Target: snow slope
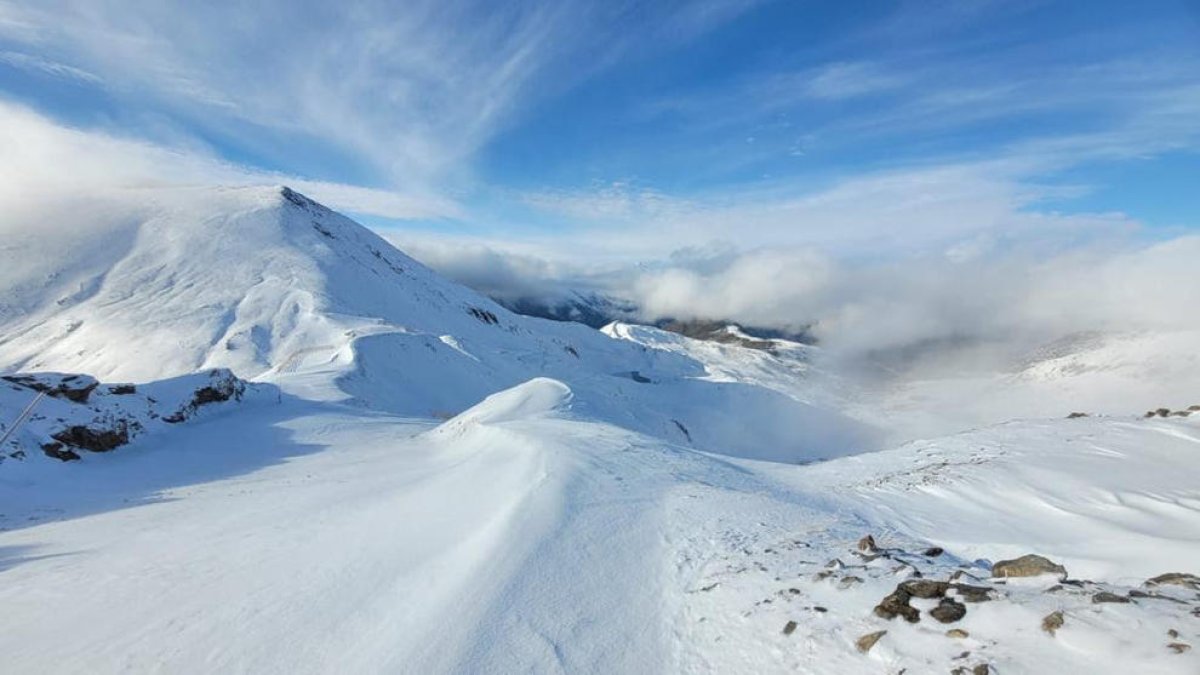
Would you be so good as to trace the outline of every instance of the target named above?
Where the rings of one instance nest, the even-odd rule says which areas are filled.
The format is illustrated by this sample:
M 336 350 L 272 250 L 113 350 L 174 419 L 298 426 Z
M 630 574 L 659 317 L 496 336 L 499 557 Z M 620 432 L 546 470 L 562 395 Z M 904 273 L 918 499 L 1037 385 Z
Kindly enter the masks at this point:
M 46 233 L 41 223 L 6 223 L 4 261 L 42 260 L 42 266 L 0 264 L 0 371 L 45 370 L 86 373 L 107 380 L 146 382 L 215 367 L 228 367 L 243 378 L 277 383 L 285 392 L 308 399 L 339 400 L 406 415 L 445 417 L 455 415 L 491 393 L 542 375 L 568 382 L 583 409 L 628 428 L 730 454 L 801 462 L 859 450 L 871 441 L 867 427 L 777 389 L 722 377 L 691 356 L 612 339 L 585 326 L 517 316 L 475 292 L 441 278 L 361 226 L 286 188 L 127 190 L 76 206 Z M 52 231 L 63 222 L 79 224 L 69 235 Z
M 255 380 L 264 396 L 168 426 L 144 414 L 146 429 L 122 448 L 64 464 L 31 450 L 0 465 L 0 647 L 4 672 L 106 673 L 543 672 L 943 672 L 986 665 L 998 672 L 1200 672 L 1200 588 L 1144 584 L 1163 572 L 1200 573 L 1198 422 L 1195 417 L 1140 418 L 1142 404 L 1122 416 L 1016 421 L 876 452 L 881 436 L 919 427 L 824 368 L 817 348 L 781 344 L 771 353 L 616 323 L 600 331 L 518 316 L 434 274 L 363 228 L 286 189 L 125 191 L 64 201 L 47 223 L 0 223 L 0 370 L 82 372 L 136 384 L 138 405 L 168 413 L 216 366 Z M 944 625 L 929 613 L 938 600 L 913 599 L 919 622 L 882 618 L 872 608 L 904 581 L 954 576 L 982 589 L 988 601 L 964 603 L 966 616 Z M 1076 347 L 1031 361 L 1021 377 L 1047 382 L 1064 373 L 1105 371 L 1106 352 Z M 1027 552 L 1064 562 L 1071 579 L 992 580 L 990 563 Z M 35 446 L 80 411 L 55 398 L 17 441 Z M 31 392 L 0 389 L 0 418 L 11 420 Z M 88 405 L 132 408 L 111 391 Z M 1064 622 L 1053 636 L 1040 627 L 1056 611 Z M 881 548 L 863 551 L 855 543 L 870 532 Z M 1097 369 L 1071 366 L 1092 352 Z M 886 630 L 868 650 L 855 642 Z

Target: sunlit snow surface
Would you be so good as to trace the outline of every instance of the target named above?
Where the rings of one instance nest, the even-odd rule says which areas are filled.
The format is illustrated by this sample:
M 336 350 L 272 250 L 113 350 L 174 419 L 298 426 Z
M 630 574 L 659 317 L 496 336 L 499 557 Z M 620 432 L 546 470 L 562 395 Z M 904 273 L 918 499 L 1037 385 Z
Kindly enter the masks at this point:
M 1140 418 L 1142 401 L 1120 416 L 1006 422 L 960 433 L 864 453 L 950 422 L 895 423 L 915 389 L 874 398 L 820 368 L 809 348 L 783 345 L 773 354 L 616 324 L 603 331 L 519 317 L 442 279 L 360 227 L 294 194 L 266 189 L 124 193 L 64 210 L 48 230 L 9 227 L 0 274 L 0 362 L 11 369 L 87 372 L 106 380 L 148 382 L 224 365 L 271 392 L 135 439 L 132 445 L 65 464 L 31 451 L 0 466 L 0 671 L 17 673 L 208 672 L 281 673 L 320 672 L 944 672 L 988 662 L 997 672 L 1198 672 L 1200 629 L 1196 592 L 1176 587 L 1128 604 L 1092 604 L 1099 590 L 1123 594 L 1160 572 L 1200 572 L 1200 419 Z M 1048 592 L 1055 580 L 994 585 L 996 600 L 976 604 L 954 625 L 880 619 L 870 609 L 915 567 L 938 580 L 961 568 L 988 586 L 986 562 L 1025 553 L 1046 554 L 1092 584 Z M 1016 399 L 1024 382 L 1062 380 L 1050 358 L 1001 386 Z M 870 560 L 855 552 L 855 541 L 869 532 L 893 554 Z M 1053 638 L 1040 629 L 1043 616 L 1063 610 L 1065 623 Z M 858 636 L 888 630 L 867 655 L 854 648 Z M 1071 401 L 1042 383 L 1047 409 Z M 25 400 L 0 399 L 5 424 Z M 937 558 L 918 555 L 931 544 L 947 549 Z M 970 632 L 965 639 L 944 636 L 951 626 Z

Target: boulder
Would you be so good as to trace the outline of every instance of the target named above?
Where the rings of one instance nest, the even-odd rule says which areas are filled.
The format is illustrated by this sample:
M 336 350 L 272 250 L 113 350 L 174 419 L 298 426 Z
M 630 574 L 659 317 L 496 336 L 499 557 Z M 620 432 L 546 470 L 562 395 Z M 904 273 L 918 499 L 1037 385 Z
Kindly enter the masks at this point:
M 1129 597 L 1119 595 L 1109 592 L 1103 591 L 1093 595 L 1092 602 L 1096 604 L 1105 603 L 1130 603 L 1131 601 Z
M 898 587 L 895 591 L 884 598 L 873 610 L 876 615 L 882 618 L 890 620 L 897 616 L 901 616 L 910 623 L 917 623 L 920 619 L 920 612 L 909 604 L 911 597 L 903 588 Z
M 941 598 L 952 587 L 951 583 L 920 578 L 907 580 L 899 584 L 898 589 L 903 589 L 909 596 L 925 599 Z
M 965 616 L 967 611 L 965 605 L 950 598 L 943 598 L 936 607 L 929 611 L 929 614 L 938 621 L 942 623 L 952 623 L 960 620 Z
M 1055 575 L 1061 579 L 1067 577 L 1067 571 L 1063 566 L 1053 562 L 1046 558 L 1035 554 L 1028 554 L 1015 559 L 996 562 L 992 568 L 992 576 L 1000 578 L 1019 577 L 1034 577 L 1044 575 Z
M 1143 585 L 1150 586 L 1173 585 L 1179 586 L 1193 590 L 1200 590 L 1200 578 L 1193 574 L 1172 572 L 1174 573 L 1166 573 L 1147 580 Z

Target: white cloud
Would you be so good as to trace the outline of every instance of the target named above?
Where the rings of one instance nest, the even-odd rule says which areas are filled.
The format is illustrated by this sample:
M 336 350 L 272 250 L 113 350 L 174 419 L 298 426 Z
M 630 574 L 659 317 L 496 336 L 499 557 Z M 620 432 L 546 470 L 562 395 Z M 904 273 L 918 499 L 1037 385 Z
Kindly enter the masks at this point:
M 30 54 L 12 51 L 0 52 L 0 61 L 10 66 L 31 72 L 45 74 L 95 84 L 101 83 L 100 78 L 85 70 Z
M 187 185 L 289 184 L 336 208 L 398 219 L 452 217 L 461 214 L 460 206 L 439 195 L 378 190 L 247 169 L 227 162 L 193 147 L 171 147 L 105 133 L 73 128 L 58 124 L 31 110 L 0 100 L 0 203 L 10 218 L 25 206 L 60 194 L 117 187 Z

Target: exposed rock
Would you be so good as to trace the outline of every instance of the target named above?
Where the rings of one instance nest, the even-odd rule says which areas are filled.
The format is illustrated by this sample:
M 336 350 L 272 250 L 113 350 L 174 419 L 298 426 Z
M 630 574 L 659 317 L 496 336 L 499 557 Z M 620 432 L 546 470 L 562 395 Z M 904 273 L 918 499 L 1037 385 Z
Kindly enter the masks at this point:
M 109 393 L 115 395 L 130 395 L 136 393 L 136 386 L 132 384 L 119 384 L 117 385 L 110 385 L 108 388 Z
M 24 386 L 52 397 L 64 399 L 77 403 L 86 403 L 91 393 L 99 384 L 96 379 L 86 375 L 50 373 L 4 376 L 0 378 L 7 381 Z
M 1180 634 L 1177 630 L 1173 629 L 1169 629 L 1167 632 L 1168 636 L 1173 639 L 1178 638 Z
M 1131 601 L 1128 597 L 1109 592 L 1101 591 L 1103 592 L 1096 593 L 1092 598 L 1092 603 L 1130 603 Z
M 1064 625 L 1064 616 L 1062 611 L 1055 611 L 1043 618 L 1041 626 L 1042 630 L 1054 636 L 1059 629 Z
M 929 611 L 929 614 L 938 621 L 942 623 L 952 623 L 962 619 L 967 614 L 966 606 L 950 598 L 943 598 L 936 607 Z
M 191 400 L 174 413 L 163 417 L 163 421 L 174 424 L 184 421 L 194 415 L 201 406 L 233 399 L 240 400 L 245 390 L 245 382 L 238 378 L 228 369 L 220 368 L 209 372 L 209 384 L 196 390 Z
M 872 553 L 878 550 L 874 539 L 872 535 L 868 534 L 858 541 L 857 546 L 858 550 L 865 552 Z
M 1073 419 L 1089 417 L 1089 414 L 1084 412 L 1072 412 L 1066 417 L 1069 419 Z
M 53 435 L 54 439 L 69 446 L 85 449 L 94 452 L 108 452 L 129 442 L 129 432 L 127 424 L 124 420 L 119 420 L 113 429 L 94 428 L 83 425 L 77 425 L 71 426 Z
M 858 651 L 865 654 L 869 652 L 873 647 L 887 632 L 885 629 L 878 631 L 866 634 L 858 638 L 855 643 L 856 647 Z
M 1045 574 L 1052 574 L 1064 579 L 1067 574 L 1066 569 L 1062 566 L 1036 554 L 1028 554 L 1015 559 L 999 561 L 992 566 L 992 576 L 1004 578 L 1011 577 L 1033 577 Z
M 795 631 L 798 626 L 797 622 L 793 620 L 789 620 L 785 625 L 782 631 L 783 635 L 791 635 Z
M 895 591 L 884 598 L 873 610 L 876 615 L 882 618 L 890 620 L 899 615 L 911 624 L 920 621 L 920 614 L 918 610 L 908 605 L 911 597 L 903 588 L 898 587 Z
M 1166 573 L 1150 579 L 1146 581 L 1144 585 L 1148 586 L 1171 585 L 1181 586 L 1193 590 L 1200 590 L 1200 578 L 1195 575 L 1187 573 Z
M 925 549 L 921 554 L 928 557 L 936 557 L 940 556 L 944 553 L 944 549 L 935 546 Z
M 947 591 L 953 586 L 947 582 L 925 579 L 912 579 L 902 582 L 897 589 L 903 589 L 909 596 L 925 599 L 939 598 L 944 596 Z
M 838 589 L 847 589 L 854 585 L 863 583 L 863 579 L 857 576 L 848 575 L 841 578 L 838 583 Z
M 1176 653 L 1181 654 L 1191 650 L 1191 646 L 1188 644 L 1179 642 L 1167 643 L 1167 647 Z
M 969 637 L 968 631 L 958 628 L 954 628 L 946 631 L 945 635 L 948 637 L 958 639 L 964 639 Z
M 956 583 L 951 585 L 957 596 L 966 602 L 974 603 L 990 601 L 992 599 L 991 594 L 993 589 L 985 587 Z
M 57 442 L 42 444 L 41 448 L 47 456 L 66 462 L 80 459 L 80 455 L 69 449 L 64 449 L 63 443 Z

